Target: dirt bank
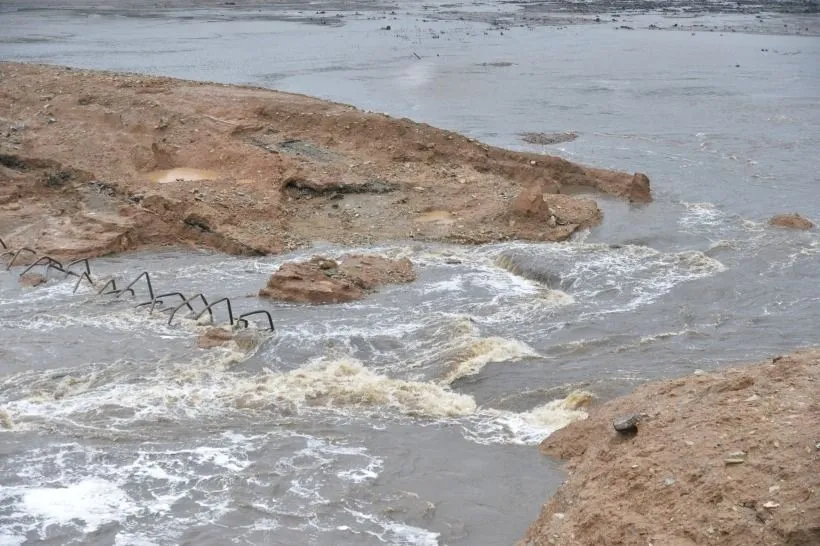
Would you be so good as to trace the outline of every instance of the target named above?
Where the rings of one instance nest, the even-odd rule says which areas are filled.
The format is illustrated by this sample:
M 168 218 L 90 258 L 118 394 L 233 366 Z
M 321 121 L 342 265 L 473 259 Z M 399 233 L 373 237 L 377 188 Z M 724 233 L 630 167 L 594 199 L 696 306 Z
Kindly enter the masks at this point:
M 771 362 L 712 374 L 697 374 L 678 379 L 646 384 L 631 394 L 593 409 L 588 420 L 574 423 L 542 442 L 542 452 L 568 460 L 569 478 L 543 510 L 521 543 L 526 545 L 629 544 L 685 545 L 704 544 L 749 546 L 782 544 L 797 545 L 820 544 L 820 349 L 775 358 Z M 646 413 L 634 436 L 620 435 L 613 430 L 612 419 L 629 413 Z
M 298 95 L 251 88 L 198 83 L 171 79 L 9 63 L 1 63 L 0 72 L 0 235 L 10 247 L 30 246 L 43 253 L 66 257 L 91 256 L 149 246 L 185 243 L 241 254 L 275 253 L 318 240 L 355 245 L 402 238 L 474 243 L 520 238 L 549 241 L 564 239 L 577 229 L 599 221 L 597 206 L 581 206 L 564 220 L 521 212 L 513 205 L 522 190 L 535 187 L 551 193 L 582 185 L 637 201 L 649 200 L 648 179 L 644 176 L 588 168 L 553 157 L 502 150 L 429 126 Z

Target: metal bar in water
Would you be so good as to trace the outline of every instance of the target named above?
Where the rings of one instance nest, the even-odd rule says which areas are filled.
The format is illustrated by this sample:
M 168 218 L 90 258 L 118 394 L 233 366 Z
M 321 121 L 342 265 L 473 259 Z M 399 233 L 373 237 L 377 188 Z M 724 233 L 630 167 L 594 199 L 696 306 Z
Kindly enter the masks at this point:
M 143 271 L 140 275 L 131 282 L 127 287 L 122 290 L 117 294 L 116 298 L 119 298 L 123 293 L 127 291 L 138 282 L 141 278 L 145 277 L 150 297 L 153 301 L 154 295 L 149 273 L 147 271 Z M 133 290 L 131 290 L 133 296 Z
M 193 296 L 184 301 L 174 309 L 171 313 L 168 321 L 168 325 L 171 325 L 176 312 L 184 306 L 188 305 L 190 309 L 190 302 L 200 298 L 206 307 L 203 311 L 208 311 L 211 316 L 211 320 L 213 321 L 213 314 L 211 310 L 207 300 L 204 295 L 200 293 Z
M 216 305 L 220 303 L 225 302 L 227 306 L 228 310 L 229 320 L 230 325 L 233 326 L 234 322 L 231 303 L 229 298 L 225 297 L 218 300 L 210 304 L 197 315 L 194 320 L 198 320 L 207 310 L 211 316 L 211 320 L 213 323 L 213 313 L 211 312 L 211 308 Z
M 259 314 L 263 314 L 267 317 L 269 325 L 269 331 L 275 331 L 274 325 L 271 316 L 269 312 L 265 310 L 257 310 L 251 312 L 245 313 L 239 316 L 237 323 L 240 321 L 244 322 L 246 328 L 248 325 L 248 321 L 244 318 L 246 317 Z
M 38 254 L 34 250 L 26 247 L 22 247 L 24 248 L 19 249 L 14 255 L 12 259 L 9 263 L 6 268 L 7 272 L 12 267 L 17 258 L 21 253 L 25 251 L 35 255 Z

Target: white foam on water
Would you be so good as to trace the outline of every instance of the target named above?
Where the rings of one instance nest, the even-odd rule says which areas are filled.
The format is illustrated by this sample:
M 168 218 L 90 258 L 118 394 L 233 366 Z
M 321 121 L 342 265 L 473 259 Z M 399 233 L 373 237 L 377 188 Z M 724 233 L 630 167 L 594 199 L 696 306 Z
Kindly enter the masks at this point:
M 436 282 L 427 284 L 424 288 L 425 292 L 440 293 L 466 292 L 463 276 L 459 274 L 450 277 L 451 278 Z
M 82 522 L 82 530 L 86 533 L 92 532 L 105 523 L 122 521 L 127 517 L 140 511 L 139 505 L 121 489 L 111 482 L 104 479 L 88 478 L 75 483 L 60 487 L 37 487 L 28 489 L 22 492 L 22 501 L 21 506 L 27 513 L 41 521 L 41 528 L 45 530 L 52 525 L 63 526 L 76 525 L 76 521 Z
M 60 300 L 69 298 L 73 295 L 74 281 L 65 280 L 54 277 L 51 277 L 46 284 L 33 288 L 25 288 L 15 296 L 13 300 L 0 299 L 0 305 L 13 304 L 17 304 L 30 305 L 35 303 L 53 300 Z M 12 282 L 17 282 L 17 274 L 13 274 Z
M 0 400 L 17 430 L 42 427 L 50 428 L 58 423 L 86 428 L 97 428 L 107 431 L 129 426 L 136 421 L 163 419 L 182 419 L 212 416 L 221 418 L 230 405 L 225 403 L 225 398 L 231 398 L 235 376 L 229 372 L 249 355 L 231 345 L 210 350 L 205 356 L 186 362 L 171 362 L 143 363 L 138 366 L 128 360 L 102 365 L 94 364 L 69 370 L 51 370 L 39 372 L 26 372 L 6 377 L 0 384 Z
M 564 242 L 549 244 L 508 243 L 503 248 L 508 265 L 514 266 L 519 254 L 536 264 L 542 264 L 562 280 L 562 284 L 576 303 L 592 310 L 581 314 L 580 319 L 592 315 L 629 311 L 650 303 L 680 283 L 710 276 L 725 270 L 725 265 L 699 251 L 689 251 L 664 253 L 648 247 L 637 245 L 612 246 L 603 244 L 571 243 Z
M 685 209 L 685 211 L 678 220 L 678 224 L 683 228 L 701 231 L 705 228 L 712 228 L 724 224 L 727 218 L 725 214 L 715 205 L 709 202 L 697 203 L 681 202 Z
M 9 531 L 18 535 L 36 534 L 45 539 L 51 527 L 58 526 L 66 532 L 89 533 L 108 523 L 129 521 L 128 525 L 118 531 L 117 544 L 141 544 L 164 543 L 177 537 L 190 527 L 215 522 L 233 509 L 233 497 L 222 481 L 227 475 L 241 480 L 241 469 L 248 467 L 248 453 L 274 438 L 276 433 L 252 436 L 226 433 L 203 439 L 207 443 L 181 449 L 164 447 L 151 442 L 144 442 L 131 452 L 127 446 L 98 448 L 76 444 L 56 444 L 7 457 L 0 467 L 14 484 L 0 489 L 0 506 L 4 507 L 4 518 Z M 184 497 L 196 499 L 193 503 L 177 503 Z M 26 470 L 11 474 L 10 469 Z
M 519 413 L 501 410 L 487 409 L 480 410 L 477 415 L 478 419 L 470 427 L 465 429 L 465 437 L 480 444 L 536 445 L 556 431 L 575 421 L 585 419 L 588 415 L 585 409 L 594 396 L 586 391 L 574 391 L 564 398 L 553 400 L 528 411 Z
M 0 546 L 21 546 L 25 543 L 26 539 L 25 535 L 19 534 L 14 534 L 10 532 L 0 529 Z
M 162 543 L 141 533 L 134 533 L 126 531 L 118 533 L 114 539 L 114 546 L 157 546 Z
M 689 329 L 682 329 L 684 330 L 672 331 L 667 331 L 645 336 L 641 337 L 638 344 L 643 345 L 650 344 L 656 341 L 660 340 L 664 340 L 679 336 L 688 334 L 694 332 Z
M 351 514 L 359 523 L 364 523 L 368 522 L 374 524 L 380 528 L 377 530 L 367 530 L 366 533 L 379 539 L 380 542 L 396 546 L 440 546 L 439 540 L 440 534 L 422 528 L 385 520 L 373 514 L 366 513 L 348 508 L 347 512 Z
M 494 362 L 513 362 L 528 358 L 535 358 L 540 355 L 523 342 L 499 337 L 491 337 L 485 338 L 478 337 L 467 340 L 463 345 L 456 360 L 450 364 L 449 368 L 438 381 L 443 384 L 450 384 L 459 379 L 477 374 L 488 364 Z
M 120 309 L 110 313 L 96 315 L 76 314 L 39 314 L 30 318 L 10 320 L 0 320 L 0 327 L 39 331 L 52 331 L 66 328 L 79 327 L 96 328 L 113 332 L 133 331 L 148 332 L 170 338 L 190 337 L 191 331 L 167 325 L 167 315 L 159 314 L 150 315 L 143 311 L 136 311 L 130 307 L 124 309 Z
M 253 408 L 286 401 L 298 407 L 319 406 L 330 408 L 363 407 L 384 407 L 404 415 L 431 417 L 454 417 L 468 415 L 475 411 L 477 405 L 471 396 L 455 393 L 444 387 L 431 383 L 393 379 L 370 370 L 359 361 L 350 357 L 333 360 L 320 359 L 287 373 L 270 373 L 237 382 L 234 394 L 236 404 L 240 407 Z

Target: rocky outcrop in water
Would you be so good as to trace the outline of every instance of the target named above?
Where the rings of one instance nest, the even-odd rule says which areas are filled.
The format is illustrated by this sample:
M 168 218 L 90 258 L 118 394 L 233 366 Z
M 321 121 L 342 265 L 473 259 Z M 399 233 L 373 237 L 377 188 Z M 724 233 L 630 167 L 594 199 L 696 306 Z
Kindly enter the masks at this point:
M 266 287 L 259 291 L 260 296 L 297 303 L 321 304 L 340 303 L 359 300 L 382 285 L 412 282 L 416 277 L 412 263 L 407 258 L 396 260 L 374 255 L 350 255 L 344 257 L 339 261 L 317 256 L 306 262 L 285 264 L 269 278 Z
M 36 287 L 46 283 L 47 279 L 42 275 L 35 273 L 26 273 L 19 278 L 19 281 L 22 286 L 31 287 Z
M 598 169 L 592 169 L 590 168 L 585 171 L 590 175 L 594 176 L 596 182 L 593 187 L 601 191 L 623 198 L 627 199 L 631 202 L 644 203 L 651 201 L 650 181 L 647 175 L 640 173 L 635 173 L 630 177 L 620 173 Z
M 796 213 L 791 213 L 787 214 L 780 214 L 776 215 L 770 219 L 769 224 L 770 226 L 802 230 L 808 230 L 813 228 L 814 224 L 809 220 Z

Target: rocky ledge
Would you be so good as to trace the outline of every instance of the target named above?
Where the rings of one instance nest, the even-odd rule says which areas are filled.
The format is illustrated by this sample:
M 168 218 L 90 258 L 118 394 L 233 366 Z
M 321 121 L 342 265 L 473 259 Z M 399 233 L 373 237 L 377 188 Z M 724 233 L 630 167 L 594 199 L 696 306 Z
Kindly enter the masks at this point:
M 314 257 L 308 261 L 283 264 L 270 278 L 265 288 L 261 289 L 258 295 L 279 300 L 298 303 L 319 304 L 342 303 L 361 299 L 382 285 L 412 282 L 416 277 L 412 263 L 407 258 L 395 260 L 375 255 L 347 255 L 338 261 L 319 256 Z

